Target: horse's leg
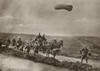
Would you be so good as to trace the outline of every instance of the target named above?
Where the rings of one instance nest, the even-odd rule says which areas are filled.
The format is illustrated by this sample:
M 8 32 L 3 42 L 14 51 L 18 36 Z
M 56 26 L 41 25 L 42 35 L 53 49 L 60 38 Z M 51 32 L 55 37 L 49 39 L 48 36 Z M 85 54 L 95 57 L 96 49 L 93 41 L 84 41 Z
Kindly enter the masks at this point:
M 35 56 L 35 49 L 33 55 Z
M 81 63 L 83 63 L 84 57 L 83 55 L 81 58 Z
M 46 57 L 48 57 L 48 53 L 46 53 Z
M 83 59 L 81 59 L 81 63 L 83 63 Z
M 16 49 L 16 47 L 15 45 L 13 49 Z
M 56 54 L 54 51 L 53 56 L 55 59 Z
M 47 58 L 47 54 L 46 52 L 46 56 Z
M 17 51 L 19 48 L 19 46 L 17 46 Z
M 56 55 L 54 53 L 54 59 Z
M 50 50 L 48 53 L 48 58 L 50 54 Z
M 29 56 L 29 51 L 28 54 Z
M 49 54 L 48 52 L 48 56 L 49 58 Z
M 34 51 L 34 55 L 35 57 L 37 53 L 35 49 Z
M 86 64 L 88 64 L 88 57 L 86 57 L 86 58 L 85 61 L 86 59 Z
M 28 56 L 30 51 L 29 48 L 27 54 L 28 52 Z
M 50 54 L 48 51 L 48 56 L 49 58 L 49 54 Z

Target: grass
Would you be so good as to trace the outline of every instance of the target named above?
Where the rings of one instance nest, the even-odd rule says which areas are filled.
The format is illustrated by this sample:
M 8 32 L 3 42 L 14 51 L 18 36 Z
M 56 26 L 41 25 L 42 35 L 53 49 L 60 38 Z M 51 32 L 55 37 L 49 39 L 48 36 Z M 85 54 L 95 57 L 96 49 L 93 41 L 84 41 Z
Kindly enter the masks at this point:
M 64 61 L 60 61 L 54 58 L 50 57 L 45 57 L 41 55 L 36 55 L 36 56 L 24 54 L 23 52 L 17 51 L 10 48 L 7 48 L 3 50 L 2 48 L 1 54 L 7 55 L 8 56 L 12 56 L 24 59 L 26 59 L 37 62 L 46 64 L 59 67 L 63 67 L 71 70 L 78 71 L 100 71 L 100 69 L 96 68 L 92 68 L 92 66 L 87 64 L 83 64 L 79 62 L 72 62 Z M 1 49 L 0 48 L 0 50 L 1 50 Z

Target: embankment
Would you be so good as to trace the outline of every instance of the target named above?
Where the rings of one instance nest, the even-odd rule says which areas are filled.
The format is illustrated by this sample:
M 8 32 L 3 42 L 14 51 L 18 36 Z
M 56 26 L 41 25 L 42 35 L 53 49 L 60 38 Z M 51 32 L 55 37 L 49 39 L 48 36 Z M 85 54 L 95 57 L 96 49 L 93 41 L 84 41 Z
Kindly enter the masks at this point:
M 54 58 L 50 57 L 48 58 L 41 55 L 35 55 L 37 56 L 29 55 L 28 55 L 22 52 L 14 50 L 10 48 L 4 48 L 6 49 L 1 48 L 0 51 L 0 53 L 8 56 L 12 56 L 20 58 L 27 59 L 32 61 L 46 64 L 58 67 L 61 67 L 66 68 L 70 70 L 79 71 L 100 71 L 100 69 L 96 68 L 92 68 L 92 66 L 91 65 L 83 64 L 79 63 L 81 62 L 72 62 L 64 61 L 60 61 Z

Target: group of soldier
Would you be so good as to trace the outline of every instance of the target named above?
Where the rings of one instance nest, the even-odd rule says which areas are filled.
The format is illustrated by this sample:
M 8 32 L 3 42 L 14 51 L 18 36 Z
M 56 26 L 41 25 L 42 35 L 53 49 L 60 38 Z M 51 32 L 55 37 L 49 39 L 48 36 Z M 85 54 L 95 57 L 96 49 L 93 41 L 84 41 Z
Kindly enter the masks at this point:
M 26 46 L 27 49 L 27 47 L 32 45 L 32 43 L 37 41 L 38 44 L 39 42 L 42 46 L 42 42 L 46 42 L 45 34 L 44 33 L 42 37 L 40 33 L 39 34 L 35 39 L 36 40 L 32 40 L 32 38 L 29 42 L 28 40 L 24 41 L 23 41 L 21 37 L 18 37 L 18 39 L 13 38 L 12 40 L 9 38 L 8 38 L 5 40 L 0 39 L 0 48 L 3 44 L 7 49 L 9 46 L 12 46 L 16 48 L 17 49 L 21 48 L 19 47 L 21 46 Z M 26 44 L 27 45 L 25 45 L 25 44 Z
M 63 42 L 57 42 L 57 40 L 53 40 L 53 42 L 51 41 L 52 42 L 48 42 L 45 36 L 45 34 L 41 35 L 40 32 L 34 39 L 30 39 L 30 40 L 23 41 L 21 37 L 18 37 L 18 39 L 13 38 L 12 40 L 8 38 L 4 41 L 1 43 L 0 41 L 0 48 L 2 46 L 3 47 L 10 48 L 8 47 L 13 47 L 13 48 L 27 53 L 28 55 L 30 52 L 30 50 L 34 50 L 34 56 L 36 53 L 37 55 L 39 51 L 40 51 L 47 54 L 48 58 L 50 56 L 48 55 L 52 52 L 55 58 L 56 53 L 57 55 L 59 51 L 59 47 L 60 49 L 62 45 L 63 47 Z
M 26 50 L 26 51 L 29 55 L 29 53 L 32 48 L 34 51 L 34 55 L 39 53 L 37 52 L 40 50 L 44 51 L 42 52 L 47 52 L 47 56 L 49 56 L 50 51 L 51 51 L 57 46 L 57 48 L 61 48 L 62 45 L 63 47 L 63 40 L 61 45 L 60 43 L 58 47 L 58 45 L 56 45 L 57 41 L 55 39 L 53 43 L 53 44 L 47 42 L 47 40 L 45 36 L 45 34 L 44 34 L 41 36 L 40 32 L 38 36 L 36 36 L 36 37 L 33 41 L 32 39 L 29 41 L 26 40 L 26 42 L 23 42 L 21 38 L 19 37 L 16 41 L 15 37 L 13 40 L 12 38 L 12 42 L 9 38 L 7 39 L 6 40 L 4 43 L 0 41 L 0 47 L 2 47 L 2 44 L 5 44 L 5 47 L 8 48 L 9 48 L 10 44 L 11 45 L 15 48 L 13 49 L 21 49 L 19 50 L 24 51 L 25 48 Z M 87 64 L 88 62 L 88 55 L 90 55 L 89 52 L 88 48 L 86 45 L 80 52 L 82 56 L 81 57 L 81 64 L 85 58 L 86 62 Z M 59 53 L 59 49 L 57 49 L 54 53 L 53 51 L 54 54 L 54 58 L 57 53 L 58 51 Z M 50 49 L 49 47 L 48 49 L 49 45 L 51 45 Z M 36 47 L 33 49 L 34 45 Z

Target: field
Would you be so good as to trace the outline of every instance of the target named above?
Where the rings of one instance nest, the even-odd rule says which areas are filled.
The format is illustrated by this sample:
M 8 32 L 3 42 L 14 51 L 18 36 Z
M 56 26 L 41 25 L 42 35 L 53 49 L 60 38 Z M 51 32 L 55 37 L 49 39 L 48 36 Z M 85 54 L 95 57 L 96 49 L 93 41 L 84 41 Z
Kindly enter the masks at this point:
M 100 71 L 99 67 L 100 65 L 99 61 L 100 57 L 100 37 L 96 37 L 84 36 L 46 36 L 47 40 L 50 41 L 54 39 L 59 40 L 63 40 L 64 44 L 62 48 L 61 49 L 60 56 L 57 56 L 56 59 L 52 58 L 53 57 L 47 58 L 44 56 L 40 54 L 39 56 L 33 56 L 31 53 L 28 57 L 27 54 L 23 54 L 22 52 L 14 50 L 9 48 L 3 51 L 1 51 L 3 49 L 0 49 L 1 52 L 0 53 L 0 61 L 6 60 L 5 59 L 3 59 L 6 55 L 6 59 L 8 58 L 8 60 L 10 59 L 9 58 L 13 60 L 10 61 L 4 61 L 3 63 L 6 63 L 2 65 L 0 66 L 7 66 L 4 68 L 0 67 L 1 71 L 8 71 L 8 70 L 13 71 L 17 71 L 19 69 L 19 71 L 33 71 L 34 66 L 38 64 L 38 67 L 44 69 L 42 70 L 38 70 L 39 71 L 44 71 L 44 70 L 49 71 L 58 71 L 58 69 L 58 68 L 62 68 L 63 69 L 59 69 L 59 71 L 66 71 L 67 68 L 67 71 L 74 71 L 72 70 L 77 71 L 77 70 L 82 71 Z M 91 47 L 89 49 L 92 54 L 91 59 L 93 60 L 89 60 L 89 65 L 85 64 L 85 65 L 80 63 L 80 51 L 84 46 L 85 45 L 90 45 Z M 25 34 L 17 34 L 5 33 L 1 33 L 0 35 L 0 39 L 4 40 L 8 38 L 10 38 L 12 40 L 14 38 L 21 37 L 23 41 L 30 40 L 30 39 L 34 39 L 36 36 L 37 35 Z M 31 64 L 33 63 L 33 66 L 29 67 L 30 66 L 26 66 L 26 67 L 22 69 L 20 69 L 20 67 L 17 67 L 16 69 L 16 64 L 20 66 L 18 60 L 23 64 L 23 62 L 27 64 L 27 63 Z M 13 66 L 14 68 L 13 62 L 15 62 L 15 68 L 12 69 Z M 66 59 L 69 58 L 70 58 L 71 61 L 70 62 Z M 33 62 L 29 62 L 28 62 L 24 60 L 28 60 Z M 50 66 L 52 70 L 49 70 Z M 7 69 L 7 70 L 3 70 L 3 69 Z M 60 62 L 61 57 L 62 59 Z M 11 66 L 8 65 L 11 64 Z M 93 66 L 93 68 L 90 67 Z M 34 71 L 38 71 L 36 70 L 34 70 Z M 9 62 L 7 63 L 4 62 Z M 39 68 L 34 68 L 37 69 Z M 25 66 L 24 64 L 23 66 Z M 19 59 L 20 58 L 22 59 Z M 27 67 L 27 70 L 26 68 Z
M 53 39 L 57 39 L 58 40 L 62 39 L 64 42 L 64 44 L 62 48 L 61 49 L 61 53 L 60 54 L 65 56 L 76 57 L 80 57 L 80 51 L 84 46 L 85 45 L 89 45 L 92 47 L 89 48 L 91 53 L 92 53 L 92 54 L 91 58 L 94 59 L 99 60 L 100 56 L 100 49 L 99 51 L 100 47 L 100 43 L 99 45 L 100 41 L 100 37 L 96 37 L 86 36 L 46 36 L 47 40 L 50 41 Z M 18 39 L 17 38 L 17 37 L 21 37 L 23 41 L 30 40 L 30 39 L 34 39 L 36 36 L 37 35 L 27 34 L 18 34 L 4 33 L 0 33 L 0 39 L 4 39 L 3 40 L 7 38 L 13 39 L 14 38 Z

